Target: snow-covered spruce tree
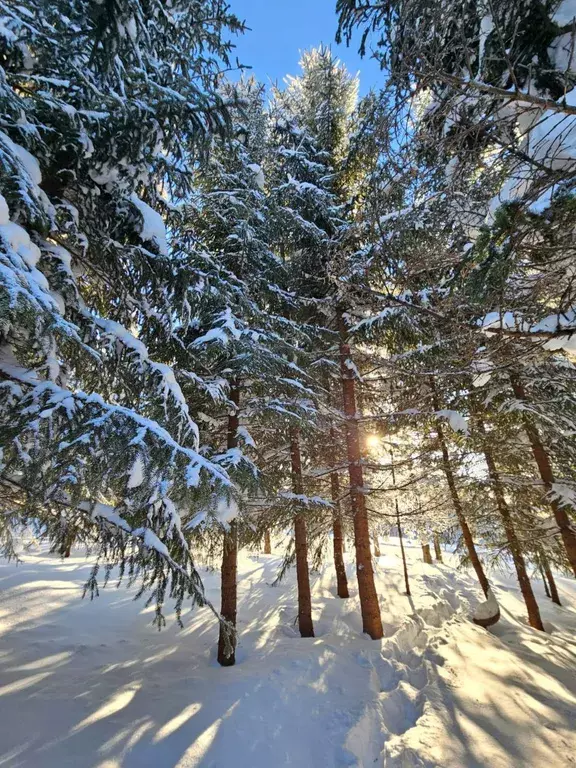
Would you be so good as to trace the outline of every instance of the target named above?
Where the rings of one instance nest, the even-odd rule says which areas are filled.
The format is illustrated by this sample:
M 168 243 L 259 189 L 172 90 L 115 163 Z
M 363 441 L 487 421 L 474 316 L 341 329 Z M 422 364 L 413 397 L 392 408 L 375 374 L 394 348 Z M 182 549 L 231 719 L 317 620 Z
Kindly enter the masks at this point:
M 378 599 L 374 585 L 367 514 L 363 492 L 360 439 L 355 400 L 355 374 L 347 339 L 345 316 L 347 300 L 333 283 L 331 264 L 346 228 L 343 209 L 337 213 L 339 221 L 327 226 L 322 223 L 320 237 L 323 246 L 314 250 L 299 247 L 291 256 L 291 264 L 294 274 L 305 274 L 308 285 L 302 287 L 308 296 L 316 300 L 317 312 L 321 310 L 321 324 L 336 333 L 347 446 L 351 501 L 354 524 L 357 572 L 364 630 L 375 639 L 383 636 Z M 301 131 L 310 138 L 317 150 L 314 162 L 325 168 L 319 176 L 315 168 L 315 179 L 306 186 L 290 175 L 288 181 L 300 193 L 312 192 L 320 200 L 326 200 L 329 192 L 340 206 L 350 203 L 351 185 L 346 171 L 350 132 L 357 96 L 357 82 L 333 56 L 328 48 L 318 48 L 305 53 L 300 62 L 303 74 L 288 80 L 287 88 L 277 97 L 286 115 L 290 116 Z
M 211 381 L 227 393 L 227 397 L 208 406 L 200 438 L 223 448 L 216 460 L 226 470 L 240 492 L 240 514 L 235 520 L 236 509 L 215 516 L 223 535 L 222 582 L 222 617 L 233 626 L 236 618 L 236 561 L 238 545 L 254 539 L 254 509 L 262 509 L 270 484 L 278 486 L 274 466 L 262 459 L 268 447 L 278 445 L 278 436 L 297 431 L 299 420 L 314 413 L 313 393 L 309 386 L 309 378 L 298 366 L 306 335 L 290 317 L 296 314 L 296 298 L 286 290 L 287 276 L 285 265 L 270 245 L 271 225 L 262 164 L 266 151 L 266 123 L 262 87 L 252 79 L 235 86 L 223 85 L 222 94 L 238 93 L 240 106 L 231 111 L 232 137 L 215 141 L 208 164 L 198 172 L 193 199 L 186 206 L 181 236 L 190 272 L 196 280 L 188 294 L 189 318 L 178 332 L 181 348 L 175 358 L 193 359 L 199 370 L 208 370 Z M 229 646 L 222 626 L 217 659 L 223 665 L 234 664 L 234 641 Z
M 576 152 L 574 147 L 576 66 L 574 54 L 574 8 L 571 2 L 537 0 L 466 5 L 453 1 L 368 3 L 360 5 L 353 0 L 340 1 L 341 33 L 348 36 L 357 25 L 372 29 L 384 44 L 377 50 L 390 74 L 390 89 L 394 93 L 399 114 L 420 113 L 410 132 L 421 142 L 422 154 L 441 158 L 446 165 L 443 195 L 452 198 L 452 205 L 468 208 L 466 215 L 475 225 L 460 246 L 457 287 L 476 299 L 477 320 L 496 334 L 521 342 L 507 347 L 510 362 L 517 363 L 525 349 L 520 340 L 525 337 L 549 350 L 573 351 L 574 340 L 573 239 L 574 205 L 573 195 Z M 576 537 L 573 531 L 574 507 L 565 495 L 561 505 L 556 501 L 551 505 L 574 571 L 576 564 Z M 541 480 L 549 490 L 555 483 L 554 458 L 534 427 L 527 424 Z M 487 182 L 492 191 L 480 205 L 469 205 L 473 192 Z M 521 370 L 515 380 L 515 397 L 522 402 L 526 393 Z
M 119 563 L 133 576 L 143 573 L 143 588 L 153 588 L 159 612 L 168 587 L 180 606 L 185 595 L 201 602 L 205 599 L 180 524 L 180 514 L 211 494 L 213 483 L 228 485 L 227 474 L 199 452 L 197 429 L 169 360 L 152 356 L 147 342 L 171 337 L 178 310 L 172 301 L 180 265 L 170 251 L 165 222 L 171 219 L 171 200 L 189 188 L 191 164 L 205 151 L 208 136 L 227 127 L 227 107 L 215 88 L 219 70 L 229 51 L 225 30 L 241 27 L 220 0 L 189 0 L 177 2 L 118 0 L 95 3 L 82 0 L 48 3 L 26 0 L 17 5 L 3 3 L 0 41 L 2 128 L 0 139 L 1 326 L 0 387 L 3 507 L 2 524 L 29 519 L 64 553 L 74 534 L 93 544 L 106 563 Z M 96 573 L 90 587 L 97 590 Z
M 334 471 L 322 474 L 326 478 L 330 474 L 330 485 L 314 483 L 316 493 L 332 500 L 334 507 L 331 517 L 325 507 L 307 503 L 303 507 L 308 521 L 317 535 L 331 527 L 339 596 L 348 597 L 348 589 L 343 558 L 343 534 L 339 476 L 336 466 L 341 446 L 334 443 L 339 415 L 331 412 L 334 396 L 331 369 L 330 348 L 335 338 L 329 329 L 331 311 L 328 298 L 330 289 L 326 268 L 330 255 L 330 245 L 341 223 L 340 207 L 330 181 L 332 174 L 329 154 L 321 145 L 307 127 L 299 110 L 284 92 L 276 91 L 271 110 L 271 149 L 267 166 L 270 204 L 277 249 L 286 263 L 290 288 L 299 298 L 301 307 L 297 316 L 304 322 L 313 342 L 315 362 L 312 374 L 322 385 L 323 414 L 311 441 L 304 432 L 305 461 L 318 468 L 312 471 L 317 475 L 320 468 L 333 467 Z

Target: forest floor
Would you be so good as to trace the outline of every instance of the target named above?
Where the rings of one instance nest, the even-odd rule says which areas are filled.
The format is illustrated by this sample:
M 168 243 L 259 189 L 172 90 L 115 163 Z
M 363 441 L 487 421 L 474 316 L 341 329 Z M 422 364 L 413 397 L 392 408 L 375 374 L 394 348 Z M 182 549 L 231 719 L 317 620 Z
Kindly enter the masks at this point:
M 495 592 L 501 604 L 502 620 L 489 632 L 473 625 L 468 617 L 481 598 L 471 573 L 447 565 L 424 565 L 419 545 L 409 546 L 412 598 L 405 596 L 396 540 L 385 543 L 376 570 L 386 638 L 376 642 L 362 635 L 353 564 L 347 555 L 352 598 L 343 601 L 335 597 L 335 580 L 330 562 L 313 576 L 313 603 L 316 638 L 302 640 L 293 626 L 297 610 L 294 572 L 279 586 L 272 586 L 281 557 L 241 553 L 239 565 L 239 645 L 237 666 L 222 670 L 215 661 L 216 624 L 207 608 L 184 614 L 184 630 L 172 622 L 160 633 L 150 624 L 154 613 L 124 588 L 107 587 L 94 602 L 80 598 L 91 564 L 78 553 L 65 562 L 45 552 L 24 554 L 24 564 L 0 564 L 0 766 L 10 768 L 249 768 L 361 766 L 462 768 L 472 766 L 537 768 L 576 765 L 576 583 L 558 578 L 563 607 L 554 606 L 544 595 L 541 581 L 534 582 L 548 634 L 527 628 L 518 588 L 509 574 L 494 574 Z M 217 606 L 219 572 L 203 570 L 208 596 Z

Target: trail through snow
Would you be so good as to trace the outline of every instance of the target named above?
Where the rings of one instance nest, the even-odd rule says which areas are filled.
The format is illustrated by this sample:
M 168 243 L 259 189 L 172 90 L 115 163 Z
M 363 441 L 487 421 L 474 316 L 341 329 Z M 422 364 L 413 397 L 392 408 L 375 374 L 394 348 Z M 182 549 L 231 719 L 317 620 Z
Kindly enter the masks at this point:
M 482 599 L 470 573 L 449 566 L 420 563 L 420 545 L 409 546 L 412 598 L 404 596 L 397 542 L 381 543 L 382 556 L 375 566 L 386 638 L 377 643 L 362 635 L 353 565 L 347 562 L 352 596 L 348 601 L 335 598 L 335 580 L 330 562 L 313 579 L 313 603 L 316 638 L 300 639 L 294 625 L 297 610 L 294 573 L 278 587 L 271 587 L 281 558 L 241 552 L 239 567 L 239 646 L 237 667 L 222 670 L 215 662 L 216 625 L 207 609 L 184 615 L 184 630 L 172 623 L 160 633 L 151 626 L 152 612 L 126 590 L 107 587 L 93 603 L 79 598 L 91 564 L 78 554 L 65 561 L 41 551 L 24 555 L 24 565 L 0 564 L 0 766 L 11 768 L 228 768 L 383 766 L 390 768 L 532 767 L 576 765 L 576 587 L 573 580 L 558 578 L 564 607 L 554 606 L 543 594 L 541 583 L 534 583 L 549 634 L 527 628 L 519 592 L 509 574 L 497 574 L 493 588 L 502 608 L 502 621 L 488 632 L 471 623 L 470 614 Z M 218 605 L 218 572 L 202 570 L 209 597 Z

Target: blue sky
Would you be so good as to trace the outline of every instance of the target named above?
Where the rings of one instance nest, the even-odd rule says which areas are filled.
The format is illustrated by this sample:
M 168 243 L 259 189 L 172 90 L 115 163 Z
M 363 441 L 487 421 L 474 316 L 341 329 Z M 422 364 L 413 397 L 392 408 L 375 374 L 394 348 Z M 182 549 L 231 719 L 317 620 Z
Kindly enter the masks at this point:
M 251 65 L 254 75 L 264 83 L 279 81 L 287 74 L 295 75 L 299 73 L 298 61 L 302 50 L 324 43 L 329 45 L 352 73 L 360 72 L 360 87 L 362 95 L 372 87 L 381 85 L 384 79 L 377 63 L 366 57 L 362 60 L 357 53 L 357 45 L 351 45 L 349 49 L 344 45 L 336 46 L 334 41 L 337 25 L 335 10 L 336 0 L 229 0 L 232 11 L 252 29 L 236 39 L 236 53 L 241 63 Z

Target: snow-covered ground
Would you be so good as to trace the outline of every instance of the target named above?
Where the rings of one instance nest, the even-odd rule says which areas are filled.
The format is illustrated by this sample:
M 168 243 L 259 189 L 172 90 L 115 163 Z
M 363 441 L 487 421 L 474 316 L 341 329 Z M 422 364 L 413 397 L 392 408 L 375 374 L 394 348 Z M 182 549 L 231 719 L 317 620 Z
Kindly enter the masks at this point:
M 475 626 L 467 618 L 481 597 L 471 575 L 448 565 L 424 565 L 419 546 L 408 547 L 413 597 L 404 596 L 396 541 L 384 543 L 376 572 L 386 638 L 377 643 L 362 635 L 352 562 L 348 567 L 353 596 L 344 602 L 335 597 L 335 581 L 330 563 L 312 579 L 316 639 L 300 639 L 294 627 L 296 600 L 294 573 L 279 587 L 271 587 L 280 557 L 241 553 L 239 568 L 239 617 L 240 643 L 237 667 L 222 669 L 215 662 L 216 623 L 207 609 L 185 614 L 183 631 L 173 623 L 160 633 L 151 625 L 152 614 L 125 589 L 106 588 L 95 602 L 79 599 L 90 565 L 81 555 L 63 561 L 44 552 L 25 555 L 23 565 L 0 563 L 0 766 L 12 768 L 191 768 L 248 768 L 362 766 L 459 768 L 473 766 L 537 768 L 576 765 L 576 583 L 558 578 L 564 608 L 553 605 L 543 594 L 541 582 L 535 584 L 549 635 L 527 628 L 518 590 L 510 576 L 498 574 L 494 588 L 502 610 L 502 621 L 488 632 Z M 218 574 L 205 571 L 204 576 L 210 598 L 218 604 Z

